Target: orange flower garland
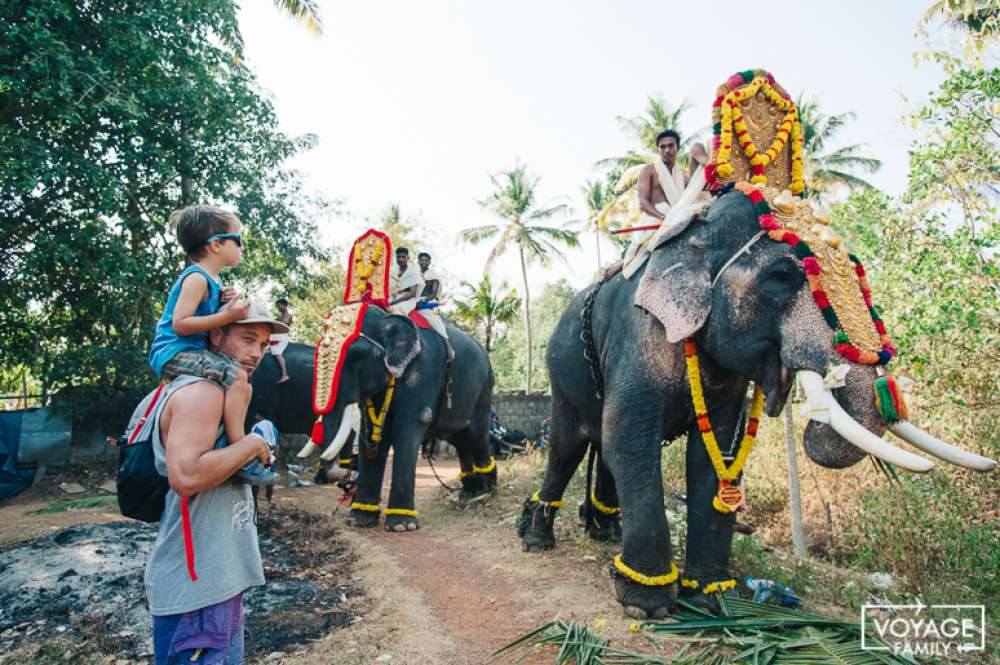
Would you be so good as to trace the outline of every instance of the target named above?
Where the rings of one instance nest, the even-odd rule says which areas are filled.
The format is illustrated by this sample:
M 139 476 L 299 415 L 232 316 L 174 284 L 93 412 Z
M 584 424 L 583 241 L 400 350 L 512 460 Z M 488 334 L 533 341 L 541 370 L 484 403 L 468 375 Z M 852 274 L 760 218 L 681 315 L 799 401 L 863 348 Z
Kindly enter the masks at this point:
M 749 70 L 732 75 L 720 89 L 713 107 L 713 148 L 716 152 L 714 162 L 706 166 L 706 178 L 714 188 L 719 187 L 718 178 L 731 178 L 735 171 L 730 161 L 734 132 L 742 150 L 751 164 L 751 183 L 767 183 L 765 169 L 776 159 L 791 138 L 792 179 L 790 189 L 794 195 L 804 191 L 802 160 L 802 134 L 796 105 L 792 100 L 783 96 L 773 87 L 774 78 L 764 70 Z M 761 91 L 774 106 L 785 113 L 781 124 L 770 146 L 762 153 L 752 140 L 743 117 L 740 102 L 753 96 Z

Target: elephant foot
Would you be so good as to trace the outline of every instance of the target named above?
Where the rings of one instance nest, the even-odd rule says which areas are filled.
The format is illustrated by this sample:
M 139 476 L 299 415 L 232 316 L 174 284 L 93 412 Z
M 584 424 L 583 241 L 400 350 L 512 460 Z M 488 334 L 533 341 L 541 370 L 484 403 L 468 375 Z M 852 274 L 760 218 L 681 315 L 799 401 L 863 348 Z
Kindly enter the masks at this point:
M 622 531 L 620 515 L 609 516 L 599 515 L 595 515 L 591 521 L 587 526 L 587 533 L 590 538 L 597 541 L 620 542 L 622 538 Z
M 555 517 L 558 509 L 545 504 L 527 499 L 524 504 L 522 514 L 517 523 L 517 533 L 522 539 L 522 546 L 524 552 L 538 552 L 555 547 L 554 524 Z
M 489 473 L 484 474 L 476 473 L 469 473 L 467 476 L 463 477 L 461 482 L 462 486 L 459 495 L 460 500 L 464 501 L 468 501 L 480 496 L 486 495 L 495 491 L 496 487 L 496 472 L 494 470 Z
M 668 617 L 676 608 L 676 602 L 672 585 L 652 586 L 641 585 L 624 577 L 615 575 L 613 580 L 616 599 L 623 605 L 625 614 L 631 618 L 639 620 L 658 620 Z
M 362 528 L 372 528 L 378 525 L 380 514 L 374 511 L 368 511 L 353 509 L 348 513 L 347 521 L 349 525 Z
M 389 532 L 402 532 L 415 531 L 420 528 L 419 521 L 416 516 L 400 515 L 387 515 L 385 518 L 384 529 Z
M 621 517 L 620 511 L 610 512 L 604 512 L 586 501 L 579 506 L 579 514 L 581 525 L 585 527 L 588 536 L 593 540 L 611 542 L 620 542 L 622 538 Z
M 681 598 L 700 609 L 704 610 L 720 617 L 722 613 L 721 604 L 717 593 L 705 594 L 697 590 L 693 590 L 683 589 L 680 594 Z

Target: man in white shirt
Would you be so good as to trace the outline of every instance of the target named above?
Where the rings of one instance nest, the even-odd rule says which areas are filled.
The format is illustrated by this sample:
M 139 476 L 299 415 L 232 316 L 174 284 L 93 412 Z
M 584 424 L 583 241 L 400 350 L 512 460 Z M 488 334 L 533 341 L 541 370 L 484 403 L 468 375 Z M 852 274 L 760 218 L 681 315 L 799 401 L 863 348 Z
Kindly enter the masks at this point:
M 454 355 L 443 320 L 437 311 L 442 285 L 442 280 L 436 271 L 430 267 L 432 256 L 426 252 L 421 252 L 418 256 L 418 262 L 424 284 L 418 303 L 417 308 L 431 326 L 445 341 L 449 362 L 453 359 Z
M 396 251 L 396 266 L 390 270 L 390 312 L 407 315 L 416 308 L 418 298 L 424 284 L 419 272 L 415 266 L 409 264 L 409 249 L 400 246 Z

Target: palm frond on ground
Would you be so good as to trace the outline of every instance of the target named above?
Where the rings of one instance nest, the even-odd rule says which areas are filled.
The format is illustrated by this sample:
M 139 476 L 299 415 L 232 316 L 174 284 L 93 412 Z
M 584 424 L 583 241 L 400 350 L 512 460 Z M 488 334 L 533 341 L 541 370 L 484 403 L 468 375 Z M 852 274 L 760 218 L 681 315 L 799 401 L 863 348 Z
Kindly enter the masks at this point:
M 733 664 L 786 665 L 809 663 L 836 665 L 912 665 L 917 661 L 905 656 L 894 656 L 891 651 L 863 651 L 860 644 L 861 627 L 858 623 L 838 621 L 821 615 L 722 596 L 723 617 L 715 617 L 679 598 L 680 608 L 671 621 L 635 624 L 632 629 L 642 633 L 654 647 L 665 646 L 652 635 L 687 635 L 685 647 L 677 654 L 665 656 L 624 651 L 610 646 L 610 640 L 579 623 L 556 620 L 519 638 L 496 652 L 510 656 L 520 653 L 522 659 L 545 648 L 555 652 L 554 663 L 584 665 L 624 664 L 725 665 Z M 877 638 L 865 634 L 871 645 L 889 646 Z

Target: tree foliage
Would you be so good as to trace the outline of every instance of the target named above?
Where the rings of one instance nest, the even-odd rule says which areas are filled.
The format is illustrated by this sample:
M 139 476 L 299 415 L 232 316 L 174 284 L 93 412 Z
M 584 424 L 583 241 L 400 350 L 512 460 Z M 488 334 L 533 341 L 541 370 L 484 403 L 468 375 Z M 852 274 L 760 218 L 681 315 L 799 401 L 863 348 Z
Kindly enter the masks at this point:
M 495 287 L 489 274 L 484 274 L 478 285 L 467 282 L 461 283 L 464 293 L 454 301 L 456 318 L 482 340 L 487 353 L 492 352 L 493 342 L 499 326 L 506 326 L 516 319 L 521 310 L 521 300 L 504 280 Z
M 49 388 L 95 382 L 117 388 L 146 385 L 154 379 L 146 366 L 146 352 L 170 285 L 183 266 L 183 256 L 166 221 L 171 210 L 189 202 L 209 202 L 233 209 L 244 222 L 247 251 L 243 265 L 225 278 L 249 289 L 271 280 L 308 288 L 307 259 L 321 259 L 324 253 L 313 244 L 314 220 L 327 204 L 306 194 L 298 176 L 283 165 L 290 157 L 314 144 L 312 136 L 293 138 L 280 132 L 274 108 L 244 63 L 234 3 L 228 0 L 170 0 L 154 3 L 135 2 L 41 0 L 0 5 L 0 223 L 0 366 L 22 361 Z
M 806 185 L 806 195 L 811 198 L 823 199 L 839 187 L 845 187 L 851 190 L 871 189 L 873 185 L 859 176 L 856 172 L 875 173 L 881 168 L 881 161 L 861 154 L 862 144 L 854 144 L 833 148 L 836 138 L 856 115 L 853 111 L 827 115 L 822 112 L 816 99 L 801 94 L 797 102 L 802 130 L 803 148 L 803 168 Z
M 493 190 L 487 199 L 480 202 L 483 208 L 503 220 L 504 224 L 491 224 L 467 229 L 461 233 L 464 241 L 474 244 L 496 240 L 485 265 L 487 270 L 496 258 L 511 249 L 516 249 L 521 266 L 526 332 L 526 369 L 524 374 L 525 390 L 530 393 L 533 382 L 533 346 L 530 292 L 528 287 L 527 266 L 534 261 L 547 266 L 552 258 L 562 254 L 559 246 L 574 247 L 579 245 L 576 232 L 541 223 L 566 209 L 565 204 L 540 205 L 535 201 L 539 178 L 529 173 L 525 165 L 516 165 L 511 169 L 492 176 Z

